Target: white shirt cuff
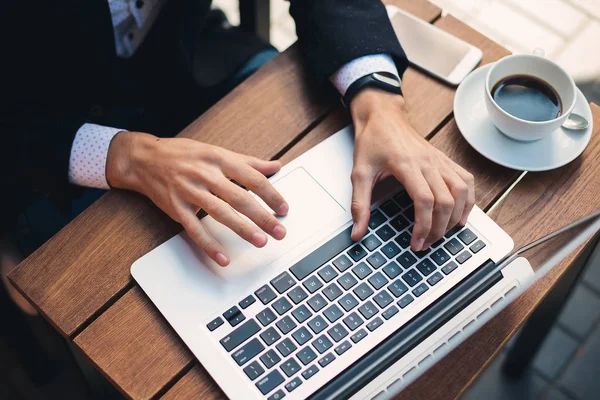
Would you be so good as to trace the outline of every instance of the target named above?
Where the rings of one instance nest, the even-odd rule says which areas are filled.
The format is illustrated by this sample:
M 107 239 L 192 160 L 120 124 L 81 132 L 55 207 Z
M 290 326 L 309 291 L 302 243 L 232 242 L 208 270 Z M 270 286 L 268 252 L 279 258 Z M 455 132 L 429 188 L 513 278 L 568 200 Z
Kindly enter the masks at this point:
M 70 182 L 77 185 L 96 188 L 106 189 L 110 189 L 106 177 L 106 164 L 109 147 L 114 136 L 123 129 L 108 127 L 89 123 L 85 123 L 79 128 L 73 142 L 70 154 L 69 169 L 68 173 Z
M 357 80 L 369 74 L 379 72 L 387 72 L 399 77 L 399 74 L 395 64 L 392 58 L 389 54 L 382 53 L 380 54 L 369 55 L 358 58 L 347 63 L 330 76 L 330 80 L 343 97 L 349 86 Z

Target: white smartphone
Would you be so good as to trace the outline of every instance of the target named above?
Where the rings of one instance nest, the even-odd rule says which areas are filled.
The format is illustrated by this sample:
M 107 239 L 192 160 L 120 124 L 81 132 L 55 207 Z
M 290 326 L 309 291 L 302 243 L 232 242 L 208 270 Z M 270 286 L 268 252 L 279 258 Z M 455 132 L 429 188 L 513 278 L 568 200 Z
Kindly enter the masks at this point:
M 482 57 L 482 50 L 412 15 L 397 7 L 389 5 L 386 6 L 389 17 L 396 34 L 411 64 L 452 85 L 457 85 L 478 65 Z

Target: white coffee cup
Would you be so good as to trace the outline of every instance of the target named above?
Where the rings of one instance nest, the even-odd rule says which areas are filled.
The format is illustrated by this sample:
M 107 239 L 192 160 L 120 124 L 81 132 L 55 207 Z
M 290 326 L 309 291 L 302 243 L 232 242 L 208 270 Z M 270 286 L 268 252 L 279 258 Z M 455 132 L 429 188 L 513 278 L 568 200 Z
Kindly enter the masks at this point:
M 497 128 L 506 135 L 514 139 L 522 141 L 531 141 L 541 139 L 558 129 L 565 121 L 574 108 L 576 100 L 576 87 L 572 78 L 565 70 L 555 63 L 541 56 L 525 54 L 507 56 L 496 62 L 489 70 L 486 77 L 485 92 L 486 104 L 490 119 Z M 513 75 L 530 75 L 543 80 L 553 87 L 559 96 L 562 106 L 562 111 L 558 117 L 545 121 L 530 121 L 513 116 L 502 109 L 493 99 L 491 90 L 500 80 Z

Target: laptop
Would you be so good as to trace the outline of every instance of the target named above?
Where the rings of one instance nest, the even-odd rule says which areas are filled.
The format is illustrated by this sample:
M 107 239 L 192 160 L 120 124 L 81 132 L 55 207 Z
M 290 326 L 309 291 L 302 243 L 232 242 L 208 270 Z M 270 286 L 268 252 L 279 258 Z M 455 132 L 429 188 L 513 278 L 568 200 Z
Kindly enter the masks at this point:
M 228 251 L 232 262 L 227 268 L 220 267 L 204 254 L 184 232 L 174 237 L 136 261 L 131 268 L 132 275 L 159 310 L 230 399 L 369 398 L 402 389 L 412 374 L 445 354 L 441 345 L 455 340 L 472 319 L 472 313 L 485 309 L 530 280 L 534 273 L 532 268 L 514 259 L 507 267 L 502 264 L 513 249 L 513 239 L 476 206 L 465 227 L 453 229 L 427 251 L 414 253 L 409 246 L 414 219 L 413 202 L 396 180 L 388 179 L 375 186 L 368 232 L 360 242 L 350 240 L 352 221 L 350 209 L 352 190 L 350 179 L 353 156 L 353 129 L 346 127 L 286 165 L 270 180 L 291 206 L 289 214 L 280 218 L 289 233 L 283 241 L 272 240 L 262 249 L 255 248 L 210 217 L 203 218 L 203 223 Z

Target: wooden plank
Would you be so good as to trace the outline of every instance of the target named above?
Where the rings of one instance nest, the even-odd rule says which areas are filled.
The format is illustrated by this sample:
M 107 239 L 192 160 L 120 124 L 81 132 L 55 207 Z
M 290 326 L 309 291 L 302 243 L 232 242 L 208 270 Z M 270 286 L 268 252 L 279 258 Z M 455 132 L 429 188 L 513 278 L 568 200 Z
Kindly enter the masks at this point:
M 600 165 L 597 161 L 600 157 L 600 107 L 592 104 L 595 130 L 589 145 L 580 158 L 563 167 L 552 171 L 527 174 L 498 206 L 493 209 L 489 215 L 512 236 L 517 247 L 544 235 L 595 210 L 600 208 L 600 182 L 597 178 L 600 173 Z M 520 327 L 559 279 L 571 263 L 581 252 L 581 248 L 552 271 L 466 341 L 437 364 L 396 398 L 401 399 L 426 398 L 457 398 L 483 370 L 501 348 Z
M 227 399 L 226 395 L 221 390 L 215 382 L 209 377 L 207 373 L 201 365 L 197 364 L 186 374 L 171 388 L 161 398 L 165 400 L 183 400 L 192 398 L 199 399 Z

